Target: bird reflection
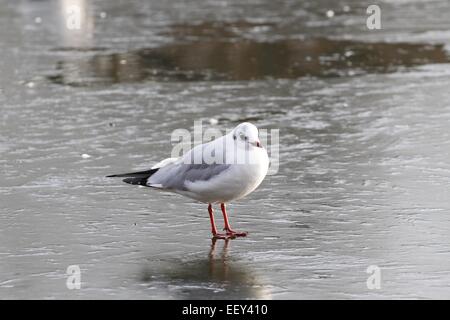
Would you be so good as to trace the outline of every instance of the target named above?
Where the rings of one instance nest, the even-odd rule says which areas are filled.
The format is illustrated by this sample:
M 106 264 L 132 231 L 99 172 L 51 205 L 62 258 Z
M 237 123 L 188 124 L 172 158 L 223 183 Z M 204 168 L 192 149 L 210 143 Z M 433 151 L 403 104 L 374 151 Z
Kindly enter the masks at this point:
M 236 270 L 232 270 L 230 276 L 230 263 L 228 260 L 229 250 L 229 246 L 231 239 L 226 239 L 222 242 L 224 242 L 221 253 L 216 257 L 217 254 L 216 249 L 218 239 L 212 238 L 211 248 L 209 254 L 209 274 L 210 278 L 215 280 L 223 282 L 228 281 L 233 281 L 233 276 L 234 277 L 238 277 L 244 275 L 240 272 L 232 272 Z M 235 280 L 239 279 L 234 279 Z
M 270 299 L 271 295 L 269 289 L 262 284 L 258 276 L 247 267 L 236 261 L 230 256 L 230 244 L 232 240 L 223 240 L 212 239 L 207 258 L 184 261 L 178 260 L 164 263 L 160 268 L 146 268 L 141 275 L 141 281 L 154 285 L 161 285 L 162 288 L 166 287 L 170 290 L 169 295 L 179 299 Z M 220 250 L 219 246 L 219 242 L 224 244 Z

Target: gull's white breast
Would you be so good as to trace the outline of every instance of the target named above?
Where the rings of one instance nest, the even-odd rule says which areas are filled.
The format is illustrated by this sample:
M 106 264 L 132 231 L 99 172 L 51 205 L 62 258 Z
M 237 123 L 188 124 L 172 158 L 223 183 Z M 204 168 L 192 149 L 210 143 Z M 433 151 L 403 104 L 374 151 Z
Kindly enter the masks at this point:
M 256 189 L 261 184 L 267 173 L 269 165 L 269 160 L 267 152 L 264 148 L 256 148 L 255 146 L 251 152 L 254 152 L 254 159 L 251 163 L 237 164 L 230 164 L 228 169 L 206 181 L 186 181 L 185 186 L 187 190 L 179 193 L 205 203 L 224 203 L 244 197 Z

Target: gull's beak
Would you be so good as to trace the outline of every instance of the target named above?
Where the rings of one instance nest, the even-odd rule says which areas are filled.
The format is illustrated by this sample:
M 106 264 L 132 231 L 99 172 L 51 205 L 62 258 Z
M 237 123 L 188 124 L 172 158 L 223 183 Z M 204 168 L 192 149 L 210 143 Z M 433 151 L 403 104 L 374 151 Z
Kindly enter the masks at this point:
M 254 142 L 252 142 L 253 145 L 259 148 L 262 148 L 262 145 L 260 141 L 258 140 Z

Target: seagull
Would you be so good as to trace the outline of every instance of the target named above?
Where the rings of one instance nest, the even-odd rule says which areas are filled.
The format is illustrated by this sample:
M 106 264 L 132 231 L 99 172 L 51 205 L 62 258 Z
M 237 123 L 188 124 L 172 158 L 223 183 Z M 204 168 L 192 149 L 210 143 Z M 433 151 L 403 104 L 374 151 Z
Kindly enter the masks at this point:
M 124 177 L 123 181 L 129 184 L 143 186 L 176 193 L 201 202 L 207 204 L 213 238 L 220 239 L 226 239 L 246 236 L 247 232 L 234 231 L 230 225 L 226 208 L 226 203 L 243 198 L 255 190 L 261 183 L 268 172 L 269 162 L 267 151 L 261 144 L 257 127 L 249 122 L 243 122 L 238 125 L 229 133 L 210 142 L 196 146 L 178 158 L 170 158 L 163 160 L 155 165 L 150 170 L 128 173 L 110 175 L 106 177 Z M 218 233 L 214 218 L 213 204 L 220 204 L 224 222 L 224 233 Z

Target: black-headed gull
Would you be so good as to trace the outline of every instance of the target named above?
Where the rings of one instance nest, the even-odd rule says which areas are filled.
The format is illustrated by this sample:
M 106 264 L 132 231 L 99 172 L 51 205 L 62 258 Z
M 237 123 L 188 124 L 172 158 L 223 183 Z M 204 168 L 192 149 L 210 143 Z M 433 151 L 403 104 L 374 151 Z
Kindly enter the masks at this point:
M 107 177 L 127 177 L 123 181 L 130 184 L 141 185 L 177 193 L 208 204 L 208 210 L 211 222 L 212 233 L 214 238 L 232 238 L 238 236 L 246 236 L 247 232 L 238 232 L 231 229 L 226 210 L 226 203 L 246 196 L 258 187 L 268 172 L 269 160 L 267 152 L 260 141 L 257 127 L 250 123 L 244 122 L 235 127 L 230 133 L 208 143 L 196 146 L 179 158 L 171 158 L 163 160 L 149 170 L 123 174 L 111 175 Z M 215 225 L 212 204 L 220 203 L 223 215 L 226 233 L 219 233 Z

